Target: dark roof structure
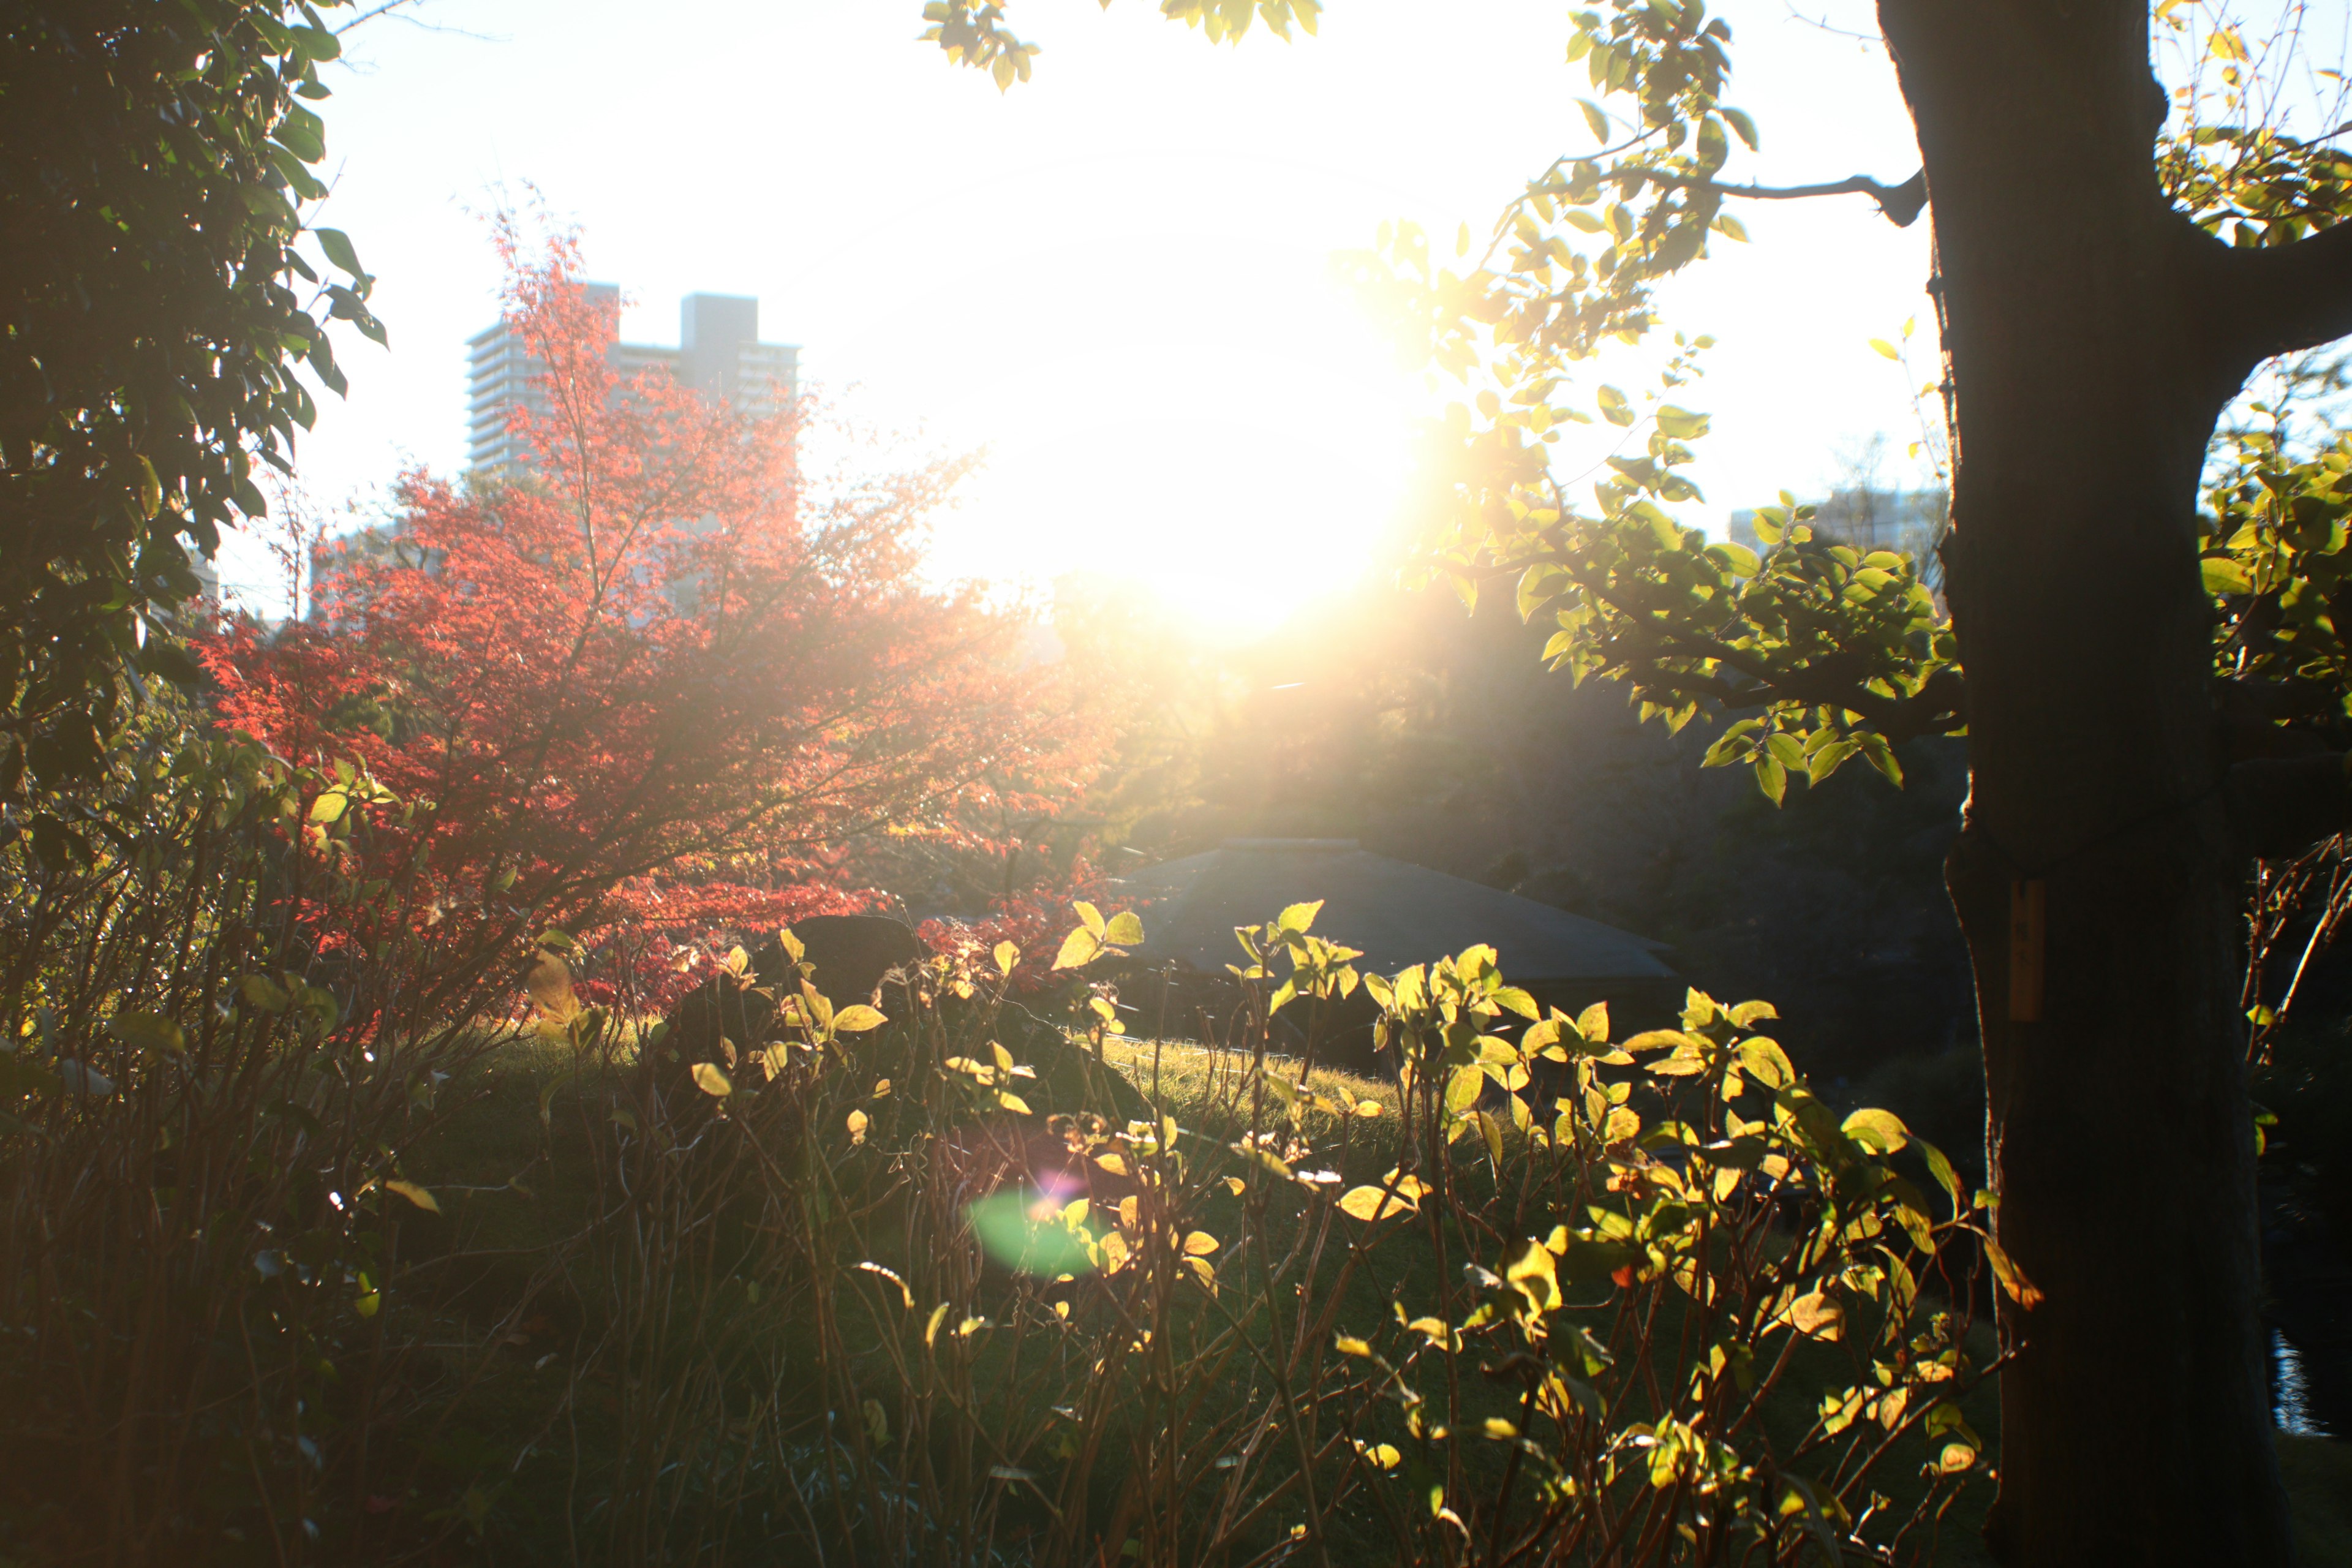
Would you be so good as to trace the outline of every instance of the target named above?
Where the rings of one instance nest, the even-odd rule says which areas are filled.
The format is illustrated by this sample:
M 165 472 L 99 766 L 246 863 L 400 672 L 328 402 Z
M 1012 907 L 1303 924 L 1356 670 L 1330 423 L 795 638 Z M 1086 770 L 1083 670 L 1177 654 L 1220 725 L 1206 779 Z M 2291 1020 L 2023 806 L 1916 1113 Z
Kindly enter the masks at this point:
M 1146 963 L 1179 962 L 1213 974 L 1243 959 L 1234 928 L 1268 922 L 1292 903 L 1323 900 L 1313 932 L 1362 951 L 1358 971 L 1389 973 L 1482 943 L 1493 945 L 1501 973 L 1514 984 L 1673 979 L 1675 973 L 1659 956 L 1665 945 L 1584 917 L 1459 878 L 1365 851 L 1352 839 L 1232 839 L 1214 850 L 1147 868 L 1117 884 L 1139 903 L 1147 940 L 1134 953 Z

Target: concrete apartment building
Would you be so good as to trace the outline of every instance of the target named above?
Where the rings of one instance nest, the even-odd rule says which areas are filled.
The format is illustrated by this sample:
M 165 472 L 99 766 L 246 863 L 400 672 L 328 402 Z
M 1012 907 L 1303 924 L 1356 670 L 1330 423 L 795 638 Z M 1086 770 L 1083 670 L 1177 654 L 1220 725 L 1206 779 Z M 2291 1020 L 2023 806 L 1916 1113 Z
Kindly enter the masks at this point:
M 697 292 L 681 300 L 679 346 L 631 343 L 614 340 L 612 360 L 625 378 L 657 367 L 688 386 L 716 395 L 755 415 L 775 412 L 796 396 L 798 346 L 759 342 L 757 299 Z M 502 321 L 468 339 L 468 467 L 486 476 L 519 464 L 521 455 L 507 428 L 509 410 L 517 403 L 541 406 L 532 379 L 537 370 L 520 338 Z M 585 285 L 592 299 L 617 302 L 618 287 L 603 282 Z

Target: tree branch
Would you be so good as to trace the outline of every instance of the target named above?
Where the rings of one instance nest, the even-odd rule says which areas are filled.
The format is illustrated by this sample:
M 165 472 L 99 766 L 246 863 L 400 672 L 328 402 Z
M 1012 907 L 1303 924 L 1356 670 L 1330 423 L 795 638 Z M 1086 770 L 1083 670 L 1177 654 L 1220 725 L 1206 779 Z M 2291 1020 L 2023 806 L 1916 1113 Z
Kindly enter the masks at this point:
M 1858 175 L 1836 182 L 1786 187 L 1728 184 L 1715 181 L 1639 169 L 1612 170 L 1607 178 L 1622 182 L 1637 180 L 1671 188 L 1702 190 L 1722 195 L 1767 200 L 1788 200 L 1851 194 L 1865 194 L 1876 201 L 1884 214 L 1899 228 L 1914 223 L 1928 199 L 1924 171 L 1892 187 L 1867 176 Z
M 2237 312 L 2246 336 L 2238 346 L 2255 361 L 2319 346 L 2352 334 L 2352 221 L 2346 221 L 2285 246 L 2246 249 L 2222 248 L 2223 288 L 2240 303 Z

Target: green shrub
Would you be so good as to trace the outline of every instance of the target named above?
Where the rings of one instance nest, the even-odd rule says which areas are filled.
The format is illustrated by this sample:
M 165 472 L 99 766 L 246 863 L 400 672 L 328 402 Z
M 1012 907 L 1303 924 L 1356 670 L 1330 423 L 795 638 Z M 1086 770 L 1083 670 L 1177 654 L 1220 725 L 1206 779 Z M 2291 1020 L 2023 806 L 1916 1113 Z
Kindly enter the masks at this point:
M 1260 958 L 1234 1037 L 1201 1045 L 1124 1042 L 1108 985 L 1080 987 L 1066 1027 L 1043 1030 L 1007 1002 L 998 963 L 940 958 L 868 1012 L 785 994 L 772 1038 L 731 1042 L 680 1106 L 614 1042 L 545 1019 L 579 1055 L 509 1088 L 451 1174 L 506 1209 L 447 1258 L 536 1255 L 508 1287 L 561 1320 L 539 1404 L 515 1403 L 494 1465 L 441 1467 L 442 1511 L 512 1555 L 607 1562 L 1138 1563 L 1823 1560 L 1860 1548 L 1925 1561 L 1957 1492 L 1982 1474 L 1982 1444 L 1961 1409 L 1992 1360 L 1967 1312 L 1982 1212 L 1955 1181 L 1932 1203 L 1889 1166 L 1908 1134 L 1885 1112 L 1831 1113 L 1755 1027 L 1772 1011 L 1692 996 L 1679 1027 L 1612 1042 L 1604 1009 L 1541 1017 L 1481 949 L 1370 985 L 1408 1067 L 1399 1086 L 1314 1073 L 1265 1052 L 1274 1003 L 1313 1009 L 1356 986 L 1345 950 L 1309 945 L 1306 908 L 1253 933 Z M 536 1153 L 509 1132 L 533 1084 L 544 1122 Z M 539 1461 L 520 1451 L 528 1426 L 569 1434 Z M 484 1384 L 520 1388 L 534 1375 L 511 1363 Z M 547 1215 L 525 1246 L 513 1208 Z M 1131 1110 L 1158 1059 L 1160 1098 Z M 549 1538 L 568 1508 L 580 1522 L 564 1545 Z

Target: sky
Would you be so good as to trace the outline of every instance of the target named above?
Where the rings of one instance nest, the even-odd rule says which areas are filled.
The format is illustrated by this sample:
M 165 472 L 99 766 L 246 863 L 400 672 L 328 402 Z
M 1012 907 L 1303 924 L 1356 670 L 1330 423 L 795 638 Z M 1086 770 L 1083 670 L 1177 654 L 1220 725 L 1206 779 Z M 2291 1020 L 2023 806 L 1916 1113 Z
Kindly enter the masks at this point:
M 1042 47 L 1033 80 L 1004 93 L 921 42 L 919 0 L 424 0 L 349 33 L 325 110 L 332 195 L 314 221 L 347 231 L 371 272 L 392 345 L 341 344 L 350 397 L 328 397 L 298 457 L 312 506 L 362 514 L 406 465 L 455 474 L 464 464 L 464 340 L 496 319 L 489 212 L 532 203 L 583 232 L 590 275 L 623 287 L 631 341 L 676 342 L 678 298 L 695 290 L 757 295 L 763 339 L 801 344 L 804 378 L 847 428 L 884 438 L 874 462 L 982 448 L 986 460 L 934 530 L 939 571 L 1034 584 L 1078 569 L 1143 580 L 1211 633 L 1253 636 L 1302 600 L 1391 564 L 1374 547 L 1392 532 L 1411 422 L 1460 393 L 1401 367 L 1381 325 L 1333 281 L 1332 254 L 1368 246 L 1383 218 L 1477 230 L 1552 156 L 1592 146 L 1575 99 L 1591 89 L 1562 63 L 1567 6 L 1515 0 L 1329 0 L 1318 37 L 1213 47 L 1142 0 L 1020 0 L 1012 18 Z M 1703 382 L 1676 400 L 1716 416 L 1695 473 L 1707 497 L 1692 518 L 1711 527 L 1784 489 L 1818 496 L 1874 433 L 1889 443 L 1883 482 L 1915 482 L 1916 384 L 1933 376 L 1927 223 L 1898 231 L 1864 197 L 1743 205 L 1751 244 L 1726 242 L 1663 296 L 1672 326 L 1717 337 Z M 1763 145 L 1731 173 L 1769 184 L 1912 174 L 1918 153 L 1864 0 L 1732 0 L 1717 8 L 1736 27 L 1734 100 L 1755 114 Z M 265 597 L 273 574 L 250 540 L 223 563 L 229 584 Z M 1871 350 L 1916 317 L 1911 375 Z M 1634 384 L 1635 365 L 1594 375 Z

